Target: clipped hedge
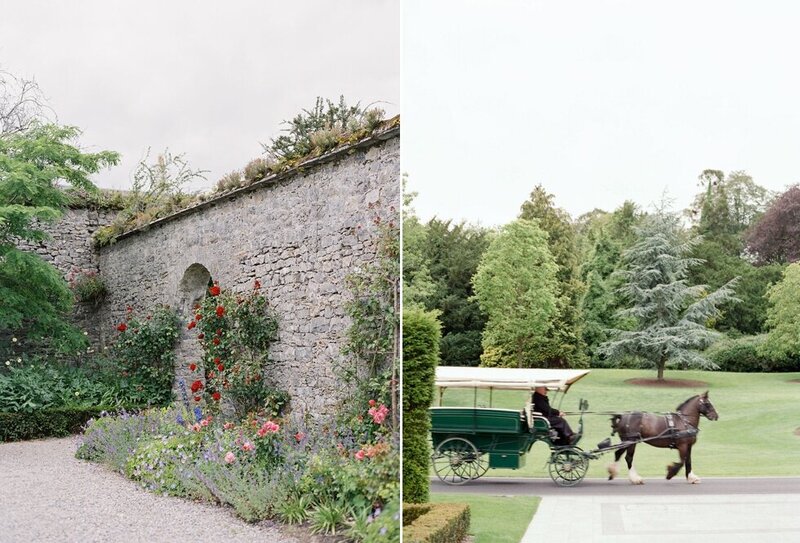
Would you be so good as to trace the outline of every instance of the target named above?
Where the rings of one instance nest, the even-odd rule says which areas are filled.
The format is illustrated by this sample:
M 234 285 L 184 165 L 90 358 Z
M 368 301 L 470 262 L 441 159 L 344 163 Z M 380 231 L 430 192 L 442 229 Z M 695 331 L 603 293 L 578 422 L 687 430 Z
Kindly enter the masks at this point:
M 441 503 L 429 504 L 403 504 L 403 542 L 408 543 L 459 543 L 467 536 L 470 524 L 470 510 L 468 505 L 453 503 Z
M 67 407 L 37 410 L 32 412 L 0 412 L 0 441 L 4 442 L 51 437 L 62 437 L 81 432 L 83 427 L 90 418 L 97 418 L 104 412 L 118 410 L 118 407 L 101 407 L 75 408 Z
M 428 443 L 430 424 L 428 409 L 433 401 L 435 370 L 439 357 L 439 349 L 441 334 L 440 326 L 435 313 L 414 309 L 403 312 L 403 501 L 418 503 L 427 502 L 429 497 L 429 471 L 430 449 Z
M 711 361 L 717 365 L 721 371 L 734 372 L 777 372 L 800 371 L 800 361 L 784 358 L 776 358 L 765 351 L 764 346 L 767 336 L 762 334 L 757 336 L 746 336 L 736 339 L 720 341 L 712 347 L 706 353 Z

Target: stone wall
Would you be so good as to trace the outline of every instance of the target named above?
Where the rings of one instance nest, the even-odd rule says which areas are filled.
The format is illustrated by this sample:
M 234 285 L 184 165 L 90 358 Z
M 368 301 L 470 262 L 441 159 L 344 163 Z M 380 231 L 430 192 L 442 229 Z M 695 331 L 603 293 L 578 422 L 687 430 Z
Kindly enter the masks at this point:
M 161 303 L 176 307 L 187 323 L 193 303 L 203 294 L 209 276 L 224 288 L 242 292 L 250 289 L 257 278 L 279 318 L 279 336 L 270 353 L 274 363 L 265 370 L 265 378 L 291 394 L 293 410 L 298 414 L 327 412 L 349 393 L 335 377 L 334 366 L 340 359 L 349 324 L 344 307 L 349 295 L 345 277 L 375 258 L 376 229 L 372 223 L 376 214 L 398 221 L 400 205 L 400 156 L 399 129 L 394 129 L 368 141 L 315 160 L 294 171 L 281 174 L 177 214 L 123 236 L 116 243 L 99 251 L 97 263 L 110 293 L 95 317 L 101 343 L 112 339 L 128 305 L 142 311 Z M 177 378 L 186 377 L 188 363 L 200 355 L 195 337 L 184 327 L 178 351 Z
M 109 224 L 117 213 L 117 211 L 77 208 L 67 210 L 57 223 L 43 225 L 41 229 L 48 233 L 50 238 L 36 244 L 23 239 L 17 244 L 20 249 L 37 253 L 45 260 L 54 265 L 66 278 L 77 272 L 99 271 L 98 256 L 94 249 L 92 236 L 99 227 Z M 89 332 L 90 337 L 96 341 L 99 339 L 99 331 L 96 326 L 93 307 L 76 304 L 74 318 L 76 325 Z

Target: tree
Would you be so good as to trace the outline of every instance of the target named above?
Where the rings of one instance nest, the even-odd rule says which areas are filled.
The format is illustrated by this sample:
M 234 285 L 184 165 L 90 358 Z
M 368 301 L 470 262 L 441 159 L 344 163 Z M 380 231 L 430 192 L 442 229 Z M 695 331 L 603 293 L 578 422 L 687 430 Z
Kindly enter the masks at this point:
M 490 232 L 483 228 L 463 223 L 456 224 L 434 218 L 425 225 L 425 256 L 435 288 L 428 300 L 428 308 L 440 311 L 439 317 L 442 324 L 441 358 L 444 365 L 479 365 L 482 349 L 481 338 L 487 319 L 474 296 L 472 279 L 476 272 L 482 256 L 489 244 Z
M 770 288 L 767 296 L 770 305 L 767 311 L 767 325 L 770 329 L 763 349 L 766 354 L 777 359 L 800 361 L 800 298 L 798 294 L 800 290 L 800 263 L 793 263 L 785 269 L 782 280 Z
M 800 259 L 800 185 L 794 185 L 777 197 L 761 218 L 755 223 L 746 236 L 747 250 L 756 257 L 758 264 L 773 263 L 787 263 L 794 262 Z
M 77 128 L 53 125 L 43 125 L 35 122 L 23 129 L 0 135 L 0 297 L 3 301 L 3 310 L 0 314 L 0 337 L 13 336 L 41 342 L 45 340 L 59 350 L 73 349 L 83 343 L 82 336 L 67 321 L 72 302 L 72 295 L 60 274 L 37 255 L 19 250 L 16 246 L 17 240 L 41 241 L 47 236 L 41 228 L 41 223 L 56 221 L 67 203 L 67 197 L 57 184 L 64 181 L 74 187 L 90 191 L 97 191 L 88 176 L 103 168 L 117 163 L 119 156 L 114 152 L 84 153 L 73 143 L 81 133 Z
M 539 227 L 548 234 L 548 246 L 557 266 L 556 312 L 553 324 L 539 343 L 536 351 L 529 354 L 537 366 L 552 367 L 583 365 L 585 358 L 585 346 L 583 341 L 580 302 L 585 286 L 580 280 L 578 266 L 579 262 L 575 231 L 568 213 L 554 205 L 554 196 L 547 193 L 541 185 L 536 185 L 528 200 L 522 204 L 519 219 L 538 220 Z
M 538 348 L 543 336 L 548 332 L 557 309 L 557 276 L 558 268 L 548 248 L 546 234 L 535 221 L 519 219 L 503 227 L 483 256 L 473 281 L 476 296 L 481 308 L 489 317 L 483 336 L 484 351 L 498 350 L 502 352 L 501 364 L 529 367 L 533 364 L 529 354 Z
M 45 113 L 48 108 L 43 97 L 43 93 L 35 81 L 17 77 L 6 72 L 0 71 L 0 136 L 25 131 L 35 122 L 44 122 L 48 120 Z
M 403 177 L 403 267 L 402 273 L 403 287 L 403 308 L 417 307 L 424 308 L 429 302 L 435 291 L 436 287 L 430 273 L 429 263 L 425 253 L 427 238 L 427 230 L 420 222 L 412 206 L 413 200 L 418 193 L 405 191 L 407 178 Z
M 666 365 L 677 365 L 681 367 L 714 367 L 697 350 L 706 348 L 721 335 L 708 327 L 708 323 L 719 315 L 719 305 L 733 298 L 732 291 L 735 280 L 712 292 L 704 285 L 689 285 L 686 279 L 689 269 L 704 262 L 688 256 L 697 242 L 697 238 L 687 237 L 681 226 L 679 217 L 660 208 L 657 213 L 648 217 L 637 231 L 638 241 L 623 254 L 624 268 L 618 272 L 624 283 L 620 291 L 631 306 L 619 312 L 618 317 L 632 319 L 636 326 L 631 330 L 612 330 L 612 339 L 602 345 L 600 351 L 612 358 L 628 355 L 636 356 L 657 369 L 658 380 L 662 380 Z
M 696 196 L 691 209 L 691 215 L 695 217 L 704 209 L 706 201 L 709 195 L 719 203 L 719 188 L 724 194 L 725 205 L 730 223 L 735 232 L 742 232 L 752 225 L 765 211 L 775 196 L 773 192 L 755 183 L 752 178 L 744 171 L 733 171 L 728 174 L 727 178 L 723 179 L 723 172 L 715 170 L 704 170 L 699 177 L 700 183 L 704 190 Z

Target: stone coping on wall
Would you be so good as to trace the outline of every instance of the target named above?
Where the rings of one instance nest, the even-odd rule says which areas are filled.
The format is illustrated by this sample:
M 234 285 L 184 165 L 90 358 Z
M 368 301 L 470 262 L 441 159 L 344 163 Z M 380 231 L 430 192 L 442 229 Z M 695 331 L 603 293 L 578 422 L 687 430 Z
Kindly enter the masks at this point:
M 388 128 L 380 129 L 359 141 L 354 143 L 342 145 L 323 155 L 307 159 L 296 165 L 284 171 L 269 175 L 249 185 L 226 192 L 212 198 L 178 211 L 172 214 L 155 220 L 147 224 L 125 232 L 116 237 L 116 241 L 124 239 L 149 230 L 155 226 L 161 225 L 195 213 L 214 206 L 221 201 L 236 198 L 240 196 L 303 173 L 307 170 L 338 159 L 351 154 L 355 151 L 372 147 L 399 136 L 400 130 L 399 115 L 384 122 Z M 101 250 L 111 245 L 99 249 Z

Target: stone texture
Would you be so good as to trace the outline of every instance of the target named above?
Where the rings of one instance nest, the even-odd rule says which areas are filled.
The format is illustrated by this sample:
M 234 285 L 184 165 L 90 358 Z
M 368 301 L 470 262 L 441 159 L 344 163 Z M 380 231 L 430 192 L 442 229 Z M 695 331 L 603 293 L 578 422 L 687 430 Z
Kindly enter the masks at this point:
M 97 315 L 96 324 L 101 343 L 111 340 L 128 304 L 141 311 L 159 304 L 169 304 L 182 312 L 186 323 L 195 298 L 180 285 L 191 265 L 201 265 L 224 288 L 242 292 L 250 290 L 256 277 L 262 282 L 262 289 L 279 317 L 279 336 L 270 353 L 273 363 L 265 371 L 265 378 L 291 394 L 293 411 L 298 415 L 326 413 L 347 395 L 334 373 L 350 322 L 344 311 L 349 295 L 345 277 L 375 258 L 376 229 L 372 221 L 376 214 L 397 221 L 400 204 L 399 136 L 344 156 L 253 191 L 219 199 L 214 204 L 124 238 L 99 252 L 99 267 L 110 292 Z M 195 338 L 184 329 L 178 349 L 177 378 L 186 377 L 188 363 L 200 355 Z

